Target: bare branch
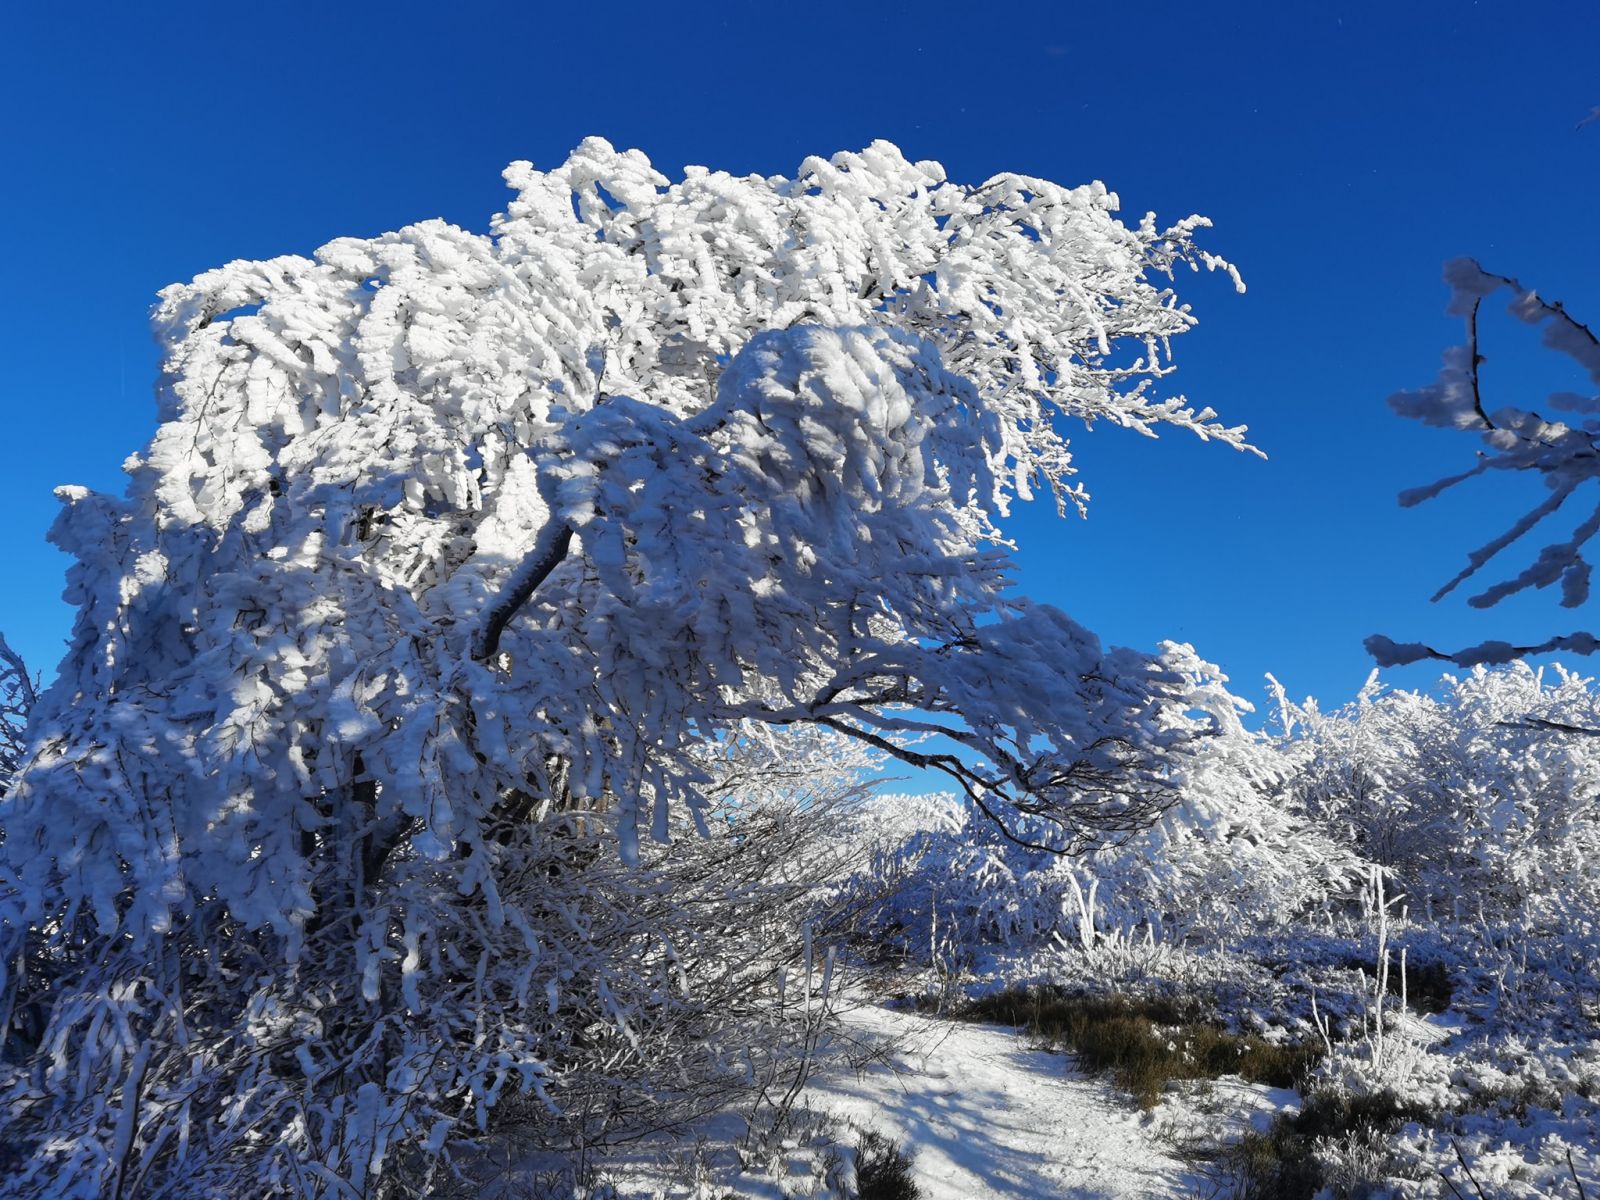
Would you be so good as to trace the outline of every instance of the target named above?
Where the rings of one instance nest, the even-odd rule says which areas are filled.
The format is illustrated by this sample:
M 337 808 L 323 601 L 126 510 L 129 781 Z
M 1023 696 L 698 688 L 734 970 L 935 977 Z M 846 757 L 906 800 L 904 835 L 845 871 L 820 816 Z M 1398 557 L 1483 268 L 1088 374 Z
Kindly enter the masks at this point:
M 1473 301 L 1468 319 L 1469 339 L 1468 346 L 1470 376 L 1474 410 L 1487 428 L 1493 430 L 1496 426 L 1486 413 L 1482 403 L 1480 369 L 1484 359 L 1480 352 L 1479 344 L 1478 320 L 1482 302 L 1480 297 Z

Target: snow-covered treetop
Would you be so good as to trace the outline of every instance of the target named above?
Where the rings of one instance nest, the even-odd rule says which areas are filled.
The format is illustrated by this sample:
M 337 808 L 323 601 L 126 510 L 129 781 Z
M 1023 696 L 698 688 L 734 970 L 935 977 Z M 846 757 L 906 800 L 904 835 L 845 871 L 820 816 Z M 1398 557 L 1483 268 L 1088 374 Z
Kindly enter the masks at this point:
M 68 487 L 53 539 L 76 558 L 68 590 L 81 612 L 59 683 L 42 699 L 36 752 L 7 803 L 5 856 L 32 913 L 68 894 L 110 927 L 157 930 L 196 893 L 223 898 L 240 920 L 295 934 L 317 907 L 307 859 L 351 819 L 366 851 L 459 859 L 462 889 L 491 891 L 486 828 L 570 794 L 613 812 L 627 854 L 642 824 L 664 836 L 670 802 L 700 803 L 690 746 L 755 724 L 818 724 L 949 776 L 986 811 L 1048 817 L 1067 845 L 1146 820 L 1167 776 L 1160 755 L 1187 735 L 1162 712 L 1183 694 L 1176 675 L 1146 655 L 1111 651 L 1057 610 L 1006 597 L 1011 577 L 993 525 L 1013 495 L 1081 502 L 1060 417 L 1151 431 L 1166 423 L 1245 449 L 1244 432 L 1150 388 L 1171 370 L 1170 339 L 1195 323 L 1165 283 L 1178 264 L 1234 271 L 1192 242 L 1204 219 L 1122 226 L 1114 194 L 1007 174 L 970 188 L 884 144 L 803 163 L 796 179 L 736 177 L 695 167 L 671 183 L 640 154 L 591 138 L 551 172 L 517 162 L 505 173 L 517 196 L 485 236 L 434 220 L 371 239 L 335 239 L 312 256 L 232 263 L 162 292 L 155 325 L 165 351 L 155 440 L 130 460 L 126 500 Z M 957 751 L 913 747 L 929 731 L 954 739 Z
M 1431 426 L 1477 432 L 1485 447 L 1472 468 L 1400 494 L 1401 505 L 1416 505 L 1463 481 L 1495 471 L 1535 472 L 1550 494 L 1503 532 L 1468 555 L 1468 564 L 1433 596 L 1440 600 L 1559 510 L 1586 482 L 1600 477 L 1600 394 L 1554 393 L 1547 398 L 1548 409 L 1575 414 L 1571 420 L 1548 419 L 1534 410 L 1511 406 L 1489 407 L 1482 390 L 1479 315 L 1483 302 L 1503 288 L 1511 292 L 1510 314 L 1529 325 L 1543 325 L 1542 344 L 1571 360 L 1584 374 L 1590 387 L 1600 388 L 1600 340 L 1590 328 L 1571 317 L 1560 301 L 1548 301 L 1513 278 L 1491 273 L 1469 258 L 1449 262 L 1444 275 L 1452 290 L 1451 313 L 1465 318 L 1468 343 L 1447 350 L 1439 377 L 1428 387 L 1395 393 L 1388 402 L 1397 413 Z M 1600 530 L 1599 505 L 1581 518 L 1569 537 L 1548 543 L 1530 565 L 1469 598 L 1470 605 L 1484 609 L 1527 589 L 1559 585 L 1563 607 L 1578 607 L 1589 599 L 1592 568 L 1584 549 Z M 1526 646 L 1492 640 L 1454 652 L 1441 652 L 1421 643 L 1398 643 L 1380 635 L 1367 639 L 1367 647 L 1381 666 L 1402 665 L 1433 657 L 1466 666 L 1508 662 L 1525 655 L 1561 651 L 1588 655 L 1600 648 L 1596 635 L 1582 631 Z
M 1117 197 L 1098 184 L 1072 189 L 1024 176 L 1001 175 L 976 188 L 949 184 L 937 162 L 909 163 L 888 143 L 803 163 L 796 179 L 738 177 L 694 167 L 672 184 L 641 155 L 592 137 L 549 173 L 515 162 L 504 174 L 518 196 L 485 237 L 434 220 L 372 240 L 338 239 L 308 258 L 234 263 L 163 292 L 157 330 L 173 351 L 162 419 L 193 409 L 218 382 L 249 391 L 255 403 L 243 430 L 219 408 L 194 425 L 198 444 L 168 425 L 149 462 L 173 477 L 174 517 L 213 519 L 239 509 L 285 449 L 299 445 L 292 461 L 398 488 L 385 469 L 398 465 L 420 494 L 460 504 L 502 473 L 554 405 L 581 410 L 607 394 L 633 395 L 681 418 L 710 406 L 724 364 L 758 332 L 807 325 L 896 327 L 936 345 L 948 369 L 972 383 L 993 413 L 990 464 L 1024 498 L 1040 483 L 1069 494 L 1070 458 L 1055 413 L 1148 431 L 1165 422 L 1243 446 L 1244 429 L 1219 426 L 1212 412 L 1150 395 L 1149 384 L 1171 371 L 1170 338 L 1192 327 L 1193 317 L 1158 280 L 1180 263 L 1236 271 L 1192 242 L 1203 217 L 1160 229 L 1150 215 L 1135 229 L 1116 221 Z M 420 404 L 477 451 L 414 464 L 378 424 L 342 442 L 348 455 L 372 452 L 376 460 L 319 459 L 317 431 L 355 415 L 328 393 L 330 378 L 359 379 L 367 408 Z

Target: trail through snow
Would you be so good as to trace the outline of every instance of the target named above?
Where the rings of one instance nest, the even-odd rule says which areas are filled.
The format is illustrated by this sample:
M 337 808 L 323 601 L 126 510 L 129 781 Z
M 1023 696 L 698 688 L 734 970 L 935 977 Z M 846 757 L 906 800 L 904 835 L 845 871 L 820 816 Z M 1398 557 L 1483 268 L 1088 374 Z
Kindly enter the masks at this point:
M 1066 1056 L 1032 1049 L 1013 1030 L 945 1021 L 913 1013 L 866 1006 L 841 1014 L 847 1033 L 879 1051 L 859 1069 L 835 1068 L 820 1075 L 809 1087 L 804 1103 L 892 1137 L 913 1159 L 913 1172 L 926 1200 L 1172 1200 L 1201 1190 L 1204 1180 L 1174 1157 L 1136 1109 L 1104 1083 L 1074 1072 Z

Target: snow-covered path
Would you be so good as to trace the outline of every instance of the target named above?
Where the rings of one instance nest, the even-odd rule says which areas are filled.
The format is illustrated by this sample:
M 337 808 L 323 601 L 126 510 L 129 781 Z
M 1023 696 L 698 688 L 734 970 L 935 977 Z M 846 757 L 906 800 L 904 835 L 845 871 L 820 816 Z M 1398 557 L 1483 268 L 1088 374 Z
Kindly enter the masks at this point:
M 1009 1029 L 948 1022 L 908 1012 L 863 1006 L 843 1015 L 846 1029 L 868 1046 L 888 1044 L 888 1049 L 859 1071 L 837 1068 L 819 1077 L 808 1089 L 806 1103 L 892 1137 L 913 1157 L 914 1174 L 927 1200 L 1061 1200 L 1175 1198 L 1189 1195 L 1203 1182 L 1171 1154 L 1142 1122 L 1141 1114 L 1102 1082 L 1076 1074 L 1065 1057 L 1032 1049 Z

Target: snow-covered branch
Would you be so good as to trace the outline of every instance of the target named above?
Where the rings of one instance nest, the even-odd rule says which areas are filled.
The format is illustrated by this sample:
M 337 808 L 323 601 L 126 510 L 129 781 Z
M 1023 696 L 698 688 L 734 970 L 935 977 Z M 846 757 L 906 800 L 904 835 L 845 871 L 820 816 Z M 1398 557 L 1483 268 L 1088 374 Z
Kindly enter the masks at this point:
M 1486 448 L 1473 468 L 1401 494 L 1401 504 L 1409 506 L 1431 498 L 1448 488 L 1491 471 L 1531 471 L 1540 476 L 1550 494 L 1499 535 L 1468 555 L 1468 564 L 1433 597 L 1442 598 L 1556 513 L 1586 484 L 1600 477 L 1600 417 L 1600 395 L 1559 392 L 1547 397 L 1548 408 L 1579 414 L 1571 421 L 1548 419 L 1534 409 L 1511 406 L 1487 408 L 1483 394 L 1479 318 L 1484 300 L 1503 289 L 1511 292 L 1510 313 L 1524 323 L 1543 326 L 1542 343 L 1582 369 L 1590 386 L 1600 386 L 1600 341 L 1589 327 L 1573 318 L 1560 301 L 1547 301 L 1512 277 L 1490 273 L 1468 258 L 1450 262 L 1445 273 L 1452 290 L 1451 311 L 1465 318 L 1468 343 L 1447 351 L 1439 378 L 1427 388 L 1396 393 L 1388 403 L 1398 413 L 1431 426 L 1478 432 Z M 1548 543 L 1526 568 L 1470 597 L 1469 604 L 1484 609 L 1524 590 L 1560 585 L 1562 607 L 1579 607 L 1589 600 L 1592 568 L 1585 549 L 1600 531 L 1599 504 L 1579 520 L 1570 537 Z M 1420 643 L 1397 643 L 1381 635 L 1367 639 L 1367 649 L 1381 665 L 1399 665 L 1433 657 L 1463 665 L 1505 662 L 1522 655 L 1561 650 L 1590 655 L 1599 643 L 1586 632 L 1523 647 L 1493 640 L 1455 652 L 1442 652 Z

